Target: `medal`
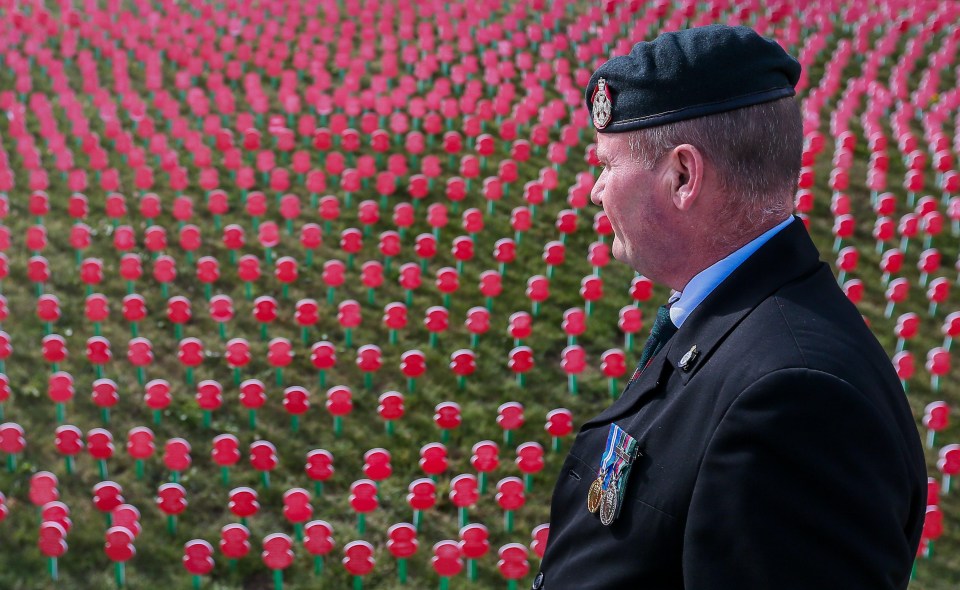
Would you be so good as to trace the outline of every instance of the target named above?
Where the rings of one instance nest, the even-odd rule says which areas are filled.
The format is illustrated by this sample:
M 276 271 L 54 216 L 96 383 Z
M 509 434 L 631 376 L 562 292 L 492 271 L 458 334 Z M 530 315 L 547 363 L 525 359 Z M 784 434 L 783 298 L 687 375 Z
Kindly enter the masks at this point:
M 592 513 L 599 512 L 601 524 L 608 527 L 617 519 L 621 506 L 621 501 L 625 494 L 626 483 L 633 463 L 639 454 L 638 442 L 616 424 L 611 424 L 604 452 L 600 461 L 598 478 L 591 483 L 587 496 L 587 508 Z
M 604 492 L 600 506 L 600 521 L 605 526 L 609 526 L 615 519 L 617 515 L 619 506 L 619 494 L 617 482 L 615 479 Z
M 600 506 L 603 489 L 602 487 L 604 476 L 603 472 L 591 483 L 587 497 L 587 507 L 589 512 L 596 513 Z

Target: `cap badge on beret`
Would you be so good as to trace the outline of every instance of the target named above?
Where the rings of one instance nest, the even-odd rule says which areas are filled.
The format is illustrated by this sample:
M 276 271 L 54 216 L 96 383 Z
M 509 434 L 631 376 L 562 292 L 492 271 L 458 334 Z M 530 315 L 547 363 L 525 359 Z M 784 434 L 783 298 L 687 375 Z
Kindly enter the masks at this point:
M 598 81 L 597 86 L 592 99 L 592 112 L 594 125 L 598 129 L 603 129 L 609 124 L 612 118 L 612 97 L 605 79 L 601 77 Z

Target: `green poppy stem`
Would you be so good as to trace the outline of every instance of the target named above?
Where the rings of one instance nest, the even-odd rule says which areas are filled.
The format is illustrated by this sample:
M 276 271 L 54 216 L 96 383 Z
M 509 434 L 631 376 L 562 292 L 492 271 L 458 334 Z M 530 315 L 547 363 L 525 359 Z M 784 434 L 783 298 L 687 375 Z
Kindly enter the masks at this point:
M 115 562 L 115 578 L 116 584 L 118 588 L 123 588 L 125 585 L 125 566 L 123 562 Z

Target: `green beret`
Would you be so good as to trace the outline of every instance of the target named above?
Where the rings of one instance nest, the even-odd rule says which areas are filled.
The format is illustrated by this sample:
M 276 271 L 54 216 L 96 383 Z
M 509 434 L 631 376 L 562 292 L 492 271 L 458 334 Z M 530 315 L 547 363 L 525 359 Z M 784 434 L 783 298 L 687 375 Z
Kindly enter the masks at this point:
M 636 43 L 629 55 L 614 58 L 601 65 L 592 76 L 585 92 L 585 98 L 594 126 L 605 133 L 619 133 L 732 110 L 794 95 L 801 68 L 799 62 L 783 50 L 777 42 L 760 36 L 750 28 L 742 26 L 711 25 L 662 34 L 652 41 Z

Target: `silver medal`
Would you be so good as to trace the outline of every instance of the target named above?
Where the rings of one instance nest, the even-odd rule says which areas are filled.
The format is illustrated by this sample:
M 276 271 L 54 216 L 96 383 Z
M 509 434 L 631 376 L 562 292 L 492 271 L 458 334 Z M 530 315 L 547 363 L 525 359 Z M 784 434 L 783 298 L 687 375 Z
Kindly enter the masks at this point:
M 600 521 L 605 526 L 609 526 L 615 519 L 619 501 L 619 491 L 615 481 L 613 481 L 604 492 L 601 502 L 600 509 Z

